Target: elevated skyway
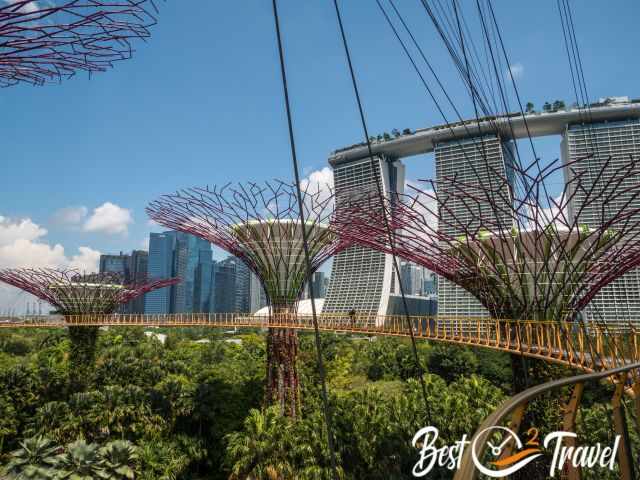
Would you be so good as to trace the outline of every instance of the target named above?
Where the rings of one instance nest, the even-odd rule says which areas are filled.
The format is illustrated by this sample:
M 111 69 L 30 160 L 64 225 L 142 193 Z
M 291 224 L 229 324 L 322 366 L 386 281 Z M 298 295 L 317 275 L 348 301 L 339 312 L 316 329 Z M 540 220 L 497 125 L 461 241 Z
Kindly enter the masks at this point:
M 640 360 L 640 332 L 630 327 L 625 331 L 610 331 L 595 323 L 539 321 L 528 321 L 474 317 L 410 316 L 413 335 L 418 339 L 429 340 L 492 349 L 521 355 L 567 366 L 588 372 L 601 371 L 626 365 Z M 8 328 L 64 328 L 70 326 L 131 327 L 162 327 L 167 328 L 204 327 L 229 329 L 248 328 L 283 328 L 303 330 L 313 330 L 312 315 L 281 314 L 272 317 L 256 316 L 238 313 L 215 314 L 119 315 L 40 316 L 25 318 L 0 318 L 0 330 Z M 320 330 L 375 336 L 410 337 L 410 332 L 404 316 L 386 316 L 358 315 L 354 317 L 346 314 L 320 314 L 318 320 Z

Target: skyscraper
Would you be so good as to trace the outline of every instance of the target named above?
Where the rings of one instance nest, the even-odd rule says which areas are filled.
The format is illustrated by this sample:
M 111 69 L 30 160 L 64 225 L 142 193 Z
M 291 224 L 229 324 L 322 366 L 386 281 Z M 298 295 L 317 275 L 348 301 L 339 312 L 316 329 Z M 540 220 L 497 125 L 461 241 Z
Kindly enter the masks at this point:
M 146 281 L 148 274 L 148 252 L 141 250 L 133 250 L 129 258 L 128 265 L 129 272 L 128 273 L 130 282 L 138 284 Z M 144 313 L 145 296 L 139 296 L 127 304 L 128 312 L 139 314 Z
M 150 278 L 169 278 L 175 276 L 181 279 L 180 283 L 170 288 L 163 289 L 149 293 L 145 298 L 145 313 L 188 313 L 206 311 L 211 308 L 212 275 L 213 269 L 211 244 L 200 238 L 180 232 L 168 231 L 161 233 L 151 233 L 149 247 L 148 274 Z
M 212 253 L 211 244 L 205 240 L 195 236 L 180 232 L 174 232 L 176 242 L 174 256 L 174 274 L 183 280 L 174 287 L 174 295 L 172 313 L 188 313 L 197 312 L 202 307 L 200 298 L 196 298 L 196 289 L 199 297 L 203 295 L 202 286 L 196 286 L 196 272 L 202 261 L 206 264 L 204 270 L 208 269 L 207 265 L 212 262 Z M 199 278 L 206 283 L 211 284 L 211 279 Z
M 146 251 L 137 250 L 133 250 L 130 255 L 122 253 L 115 255 L 104 254 L 100 256 L 99 269 L 99 273 L 115 273 L 121 276 L 123 282 L 129 284 L 145 282 L 147 274 L 147 267 L 148 255 Z M 119 313 L 144 313 L 144 296 L 140 296 L 130 302 L 119 307 Z
M 214 312 L 215 302 L 214 290 L 215 280 L 215 261 L 212 260 L 211 255 L 201 251 L 201 258 L 196 270 L 195 276 L 194 299 L 194 312 L 203 313 L 209 313 Z
M 409 262 L 403 261 L 400 270 L 401 272 L 403 289 L 406 295 L 412 295 L 423 296 L 423 291 L 425 274 L 425 269 L 419 265 Z
M 148 264 L 148 275 L 151 280 L 169 278 L 174 277 L 174 253 L 176 242 L 176 237 L 175 232 L 165 232 L 163 233 L 150 233 Z M 152 314 L 158 314 L 171 313 L 172 309 L 172 292 L 174 287 L 159 289 L 149 293 L 145 297 L 145 313 Z
M 129 256 L 120 251 L 120 255 L 104 254 L 100 255 L 99 264 L 99 273 L 114 273 L 120 275 L 125 282 L 128 276 L 128 268 Z
M 563 160 L 567 162 L 576 162 L 564 171 L 566 180 L 571 179 L 573 175 L 582 175 L 582 184 L 588 187 L 604 188 L 620 166 L 630 160 L 630 155 L 636 160 L 640 155 L 640 118 L 588 124 L 569 125 L 563 136 L 562 146 Z M 604 287 L 587 306 L 586 313 L 587 318 L 606 322 L 611 325 L 626 325 L 630 321 L 635 323 L 640 322 L 640 270 L 636 268 L 630 271 L 619 279 Z M 591 204 L 588 208 L 583 207 L 585 192 L 567 192 L 573 195 L 568 214 L 572 220 L 579 211 L 580 223 L 589 226 L 601 225 L 610 218 L 611 213 L 619 209 L 627 202 L 632 202 L 627 208 L 640 208 L 640 200 L 631 196 L 619 196 L 617 205 L 606 204 L 602 205 Z M 634 171 L 625 181 L 627 185 L 637 185 L 640 180 L 640 171 Z M 595 173 L 601 169 L 610 156 L 612 160 L 602 176 L 596 177 Z
M 216 263 L 215 268 L 214 296 L 215 300 L 215 312 L 222 313 L 226 313 L 235 312 L 237 307 L 236 296 L 236 271 L 239 261 L 234 257 L 229 257 Z
M 251 272 L 245 263 L 237 259 L 236 264 L 236 276 L 235 280 L 236 292 L 236 303 L 235 312 L 250 312 L 250 288 Z
M 334 256 L 331 275 L 322 312 L 347 312 L 353 309 L 360 313 L 376 315 L 386 315 L 390 295 L 392 290 L 392 259 L 389 255 L 356 245 L 348 248 Z M 333 170 L 337 204 L 346 203 L 351 199 L 367 193 L 375 195 L 377 191 L 376 182 L 381 185 L 384 193 L 395 192 L 402 192 L 404 187 L 404 165 L 398 160 L 376 155 L 373 169 L 369 158 L 344 162 L 338 153 L 330 160 Z
M 260 282 L 259 277 L 255 273 L 251 272 L 250 275 L 250 312 L 254 313 L 267 305 L 267 299 L 265 291 Z
M 425 296 L 437 296 L 438 291 L 437 284 L 437 275 L 429 270 L 425 270 L 425 274 L 423 284 L 423 292 Z
M 511 198 L 511 193 L 505 184 L 503 193 L 497 190 L 496 173 L 505 178 L 510 178 L 512 171 L 509 167 L 513 159 L 512 142 L 503 142 L 498 135 L 487 135 L 480 138 L 453 140 L 436 144 L 435 149 L 436 171 L 439 193 L 447 199 L 448 186 L 447 179 L 455 177 L 458 183 L 462 181 L 471 186 L 482 183 L 488 185 L 492 182 L 496 183 L 495 200 L 499 202 Z M 479 226 L 477 219 L 481 217 L 485 225 L 493 219 L 495 223 L 491 226 L 498 229 L 509 229 L 514 220 L 506 216 L 499 219 L 488 201 L 478 212 L 474 212 L 458 197 L 452 197 L 446 203 L 449 210 L 441 210 L 438 216 L 440 220 L 438 226 L 439 230 L 449 235 L 459 235 L 464 232 L 456 228 L 456 224 L 460 225 Z M 488 316 L 488 312 L 477 299 L 465 290 L 443 278 L 438 277 L 438 314 L 445 316 Z M 509 212 L 509 208 L 502 208 L 498 211 Z
M 328 279 L 323 271 L 317 271 L 312 274 L 311 282 L 313 286 L 314 297 L 318 299 L 321 298 L 325 298 L 328 283 Z M 310 298 L 310 293 L 309 284 L 307 284 L 303 293 L 303 298 L 307 299 Z

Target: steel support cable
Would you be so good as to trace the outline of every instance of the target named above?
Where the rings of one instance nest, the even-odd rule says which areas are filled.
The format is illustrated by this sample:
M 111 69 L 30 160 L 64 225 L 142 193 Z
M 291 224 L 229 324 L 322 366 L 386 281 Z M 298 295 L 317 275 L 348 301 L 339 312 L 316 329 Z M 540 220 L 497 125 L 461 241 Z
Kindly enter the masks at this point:
M 534 162 L 538 169 L 538 173 L 543 173 L 540 165 L 529 128 L 528 122 L 525 115 L 517 85 L 510 66 L 511 64 L 500 30 L 491 1 L 487 0 L 487 4 L 495 29 L 495 33 L 499 41 L 501 49 L 508 67 L 510 77 L 516 96 L 527 134 L 534 158 Z M 482 10 L 479 0 L 475 1 L 484 31 L 487 32 L 485 16 Z M 545 181 L 542 186 L 546 199 L 550 197 Z M 529 188 L 524 190 L 528 192 L 524 200 L 528 201 L 531 193 Z M 539 207 L 536 212 L 536 217 L 541 212 Z M 542 213 L 546 217 L 543 209 Z M 560 240 L 558 236 L 556 235 L 557 239 Z M 518 148 L 516 142 L 516 149 Z M 511 123 L 509 122 L 512 130 Z M 492 56 L 493 59 L 493 51 Z M 495 67 L 495 59 L 494 64 Z
M 490 35 L 485 23 L 483 13 L 478 3 L 476 3 L 480 19 L 482 23 L 482 33 L 486 42 L 485 51 L 489 51 L 492 66 L 503 107 L 511 136 L 515 138 L 513 124 L 510 115 L 510 108 L 508 100 L 502 81 L 500 72 L 502 68 L 499 56 L 498 60 L 500 67 L 496 64 L 496 58 L 494 55 Z M 520 152 L 517 142 L 514 143 L 519 169 L 524 169 L 522 162 Z M 522 179 L 523 192 L 529 192 L 530 188 L 529 184 Z M 458 25 L 459 23 L 458 14 L 458 9 L 453 1 L 454 11 Z M 463 23 L 466 27 L 466 22 L 464 18 L 464 14 L 461 9 L 459 15 Z M 520 108 L 520 112 L 526 124 L 526 120 L 522 108 Z M 464 44 L 461 38 L 461 45 L 466 59 L 466 54 L 464 50 Z M 509 150 L 512 160 L 517 160 Z M 473 39 L 469 33 L 471 43 L 473 47 Z M 495 115 L 497 116 L 498 112 L 496 107 Z M 507 60 L 507 66 L 509 66 L 508 58 Z M 507 69 L 512 74 L 510 68 Z M 494 97 L 494 104 L 496 103 Z
M 576 67 L 576 73 L 584 101 L 587 112 L 587 116 L 589 121 L 589 127 L 588 129 L 592 145 L 596 155 L 599 159 L 598 142 L 594 142 L 593 119 L 590 100 L 589 97 L 579 48 L 575 32 L 575 28 L 571 6 L 568 1 L 563 0 L 565 7 L 565 18 L 567 22 L 567 30 L 570 39 Z M 604 211 L 601 220 L 604 223 Z
M 417 74 L 430 97 L 434 103 L 442 118 L 450 132 L 454 134 L 453 128 L 442 108 L 415 61 L 381 3 L 380 0 L 376 0 L 377 4 L 391 29 Z M 425 63 L 434 77 L 440 88 L 460 120 L 467 134 L 472 135 L 468 127 L 464 122 L 461 115 L 428 59 L 394 3 L 393 0 L 388 0 L 391 6 Z M 475 165 L 470 159 L 460 139 L 455 138 L 454 140 L 461 149 L 463 156 L 469 166 L 480 182 L 480 174 L 477 170 Z M 480 141 L 482 148 L 479 147 L 478 141 L 475 137 L 473 141 L 475 147 L 480 150 L 488 170 L 491 170 L 488 164 L 484 142 Z M 494 210 L 495 208 L 492 202 L 488 202 Z
M 327 430 L 327 436 L 333 480 L 339 480 L 337 467 L 333 426 L 327 390 L 325 373 L 322 355 L 322 350 L 315 301 L 315 295 L 311 276 L 313 271 L 309 253 L 307 233 L 306 228 L 298 162 L 297 157 L 288 89 L 283 48 L 277 4 L 277 0 L 272 0 L 273 13 L 277 39 L 281 76 L 287 120 L 289 138 L 299 211 L 305 260 L 309 282 L 309 286 L 316 351 L 316 358 L 321 384 L 321 390 L 325 425 Z
M 582 124 L 588 123 L 589 127 L 587 129 L 592 148 L 594 151 L 595 155 L 599 156 L 597 143 L 594 139 L 592 124 L 592 117 L 589 100 L 580 57 L 572 19 L 571 8 L 569 4 L 563 0 L 557 0 L 557 4 L 563 35 L 571 76 L 576 101 L 583 104 L 586 110 L 587 123 L 582 115 L 582 109 L 578 103 L 578 107 Z M 598 322 L 602 328 L 608 328 L 604 322 Z M 604 223 L 604 211 L 600 220 Z M 586 166 L 591 167 L 590 162 Z M 599 314 L 600 318 L 603 317 Z
M 492 119 L 493 114 L 485 105 L 486 102 L 482 99 L 471 77 L 476 77 L 475 73 L 465 69 L 459 54 L 455 50 L 452 41 L 443 29 L 435 13 L 426 0 L 420 0 L 421 3 L 427 14 L 440 36 L 448 50 L 451 57 L 461 76 L 463 81 L 469 87 L 473 97 L 474 90 L 476 94 L 475 98 L 479 101 L 480 107 L 484 114 L 488 117 L 487 121 L 493 126 L 496 131 L 498 130 L 496 121 Z M 511 119 L 507 116 L 507 120 L 511 126 Z M 455 39 L 456 43 L 460 43 L 460 39 Z M 523 185 L 523 189 L 527 190 L 527 185 Z M 471 85 L 468 84 L 471 79 Z
M 453 0 L 453 4 L 455 15 L 456 21 L 458 28 L 460 36 L 460 40 L 466 67 L 468 72 L 469 66 L 466 50 L 464 43 L 462 29 L 460 25 L 460 22 L 457 5 L 457 0 Z M 525 386 L 528 387 L 529 385 L 528 366 L 522 350 L 520 353 L 520 357 L 522 369 L 524 373 L 525 379 Z M 476 115 L 476 119 L 478 116 L 478 112 L 476 106 L 475 97 L 473 97 L 473 102 Z M 478 129 L 480 133 L 480 123 L 478 118 Z
M 431 70 L 443 90 L 444 90 L 430 64 L 426 58 L 424 53 L 415 39 L 415 38 L 404 21 L 404 20 L 391 0 L 390 1 L 392 6 L 409 35 L 412 39 L 415 45 L 422 56 L 424 61 Z M 386 19 L 403 48 L 403 49 L 409 58 L 416 71 L 420 77 L 423 82 L 423 84 L 426 83 L 415 63 L 403 42 L 400 38 L 392 23 L 390 21 L 386 13 L 378 0 L 378 5 L 384 14 Z M 516 93 L 517 95 L 521 113 L 524 116 L 522 105 L 513 76 L 511 71 L 511 79 L 514 84 L 514 88 L 516 88 Z M 490 42 L 486 25 L 486 23 L 483 16 L 482 18 L 484 31 L 487 42 Z M 508 64 L 508 56 L 504 47 L 501 36 L 498 29 L 498 34 L 505 57 Z M 494 68 L 494 72 L 498 75 L 496 69 L 495 56 L 494 58 L 493 53 L 491 50 L 491 55 L 493 63 Z M 501 85 L 499 85 L 500 90 L 503 98 L 503 102 L 506 106 L 506 101 L 504 99 L 504 93 Z M 462 37 L 459 42 L 463 48 L 463 54 L 464 52 L 464 45 Z M 433 95 L 427 85 L 425 85 L 429 93 L 433 99 Z M 528 130 L 528 124 L 527 126 L 527 131 L 531 144 L 532 142 L 530 134 Z M 509 118 L 509 125 L 513 131 L 512 124 Z M 461 30 L 458 18 L 457 20 L 459 31 Z M 497 23 L 493 15 L 494 23 L 497 28 Z M 465 54 L 465 62 L 468 67 L 468 62 Z M 535 156 L 535 149 L 532 143 L 532 148 Z M 439 105 L 435 100 L 436 106 L 440 109 Z M 445 89 L 445 95 L 448 97 Z M 455 3 L 454 5 L 454 12 L 455 10 Z M 478 8 L 480 8 L 479 5 L 478 3 Z M 480 9 L 478 10 L 482 13 Z M 446 123 L 446 116 L 445 121 Z M 477 115 L 477 109 L 476 112 Z
M 493 51 L 490 45 L 489 33 L 486 24 L 484 11 L 483 13 L 479 0 L 476 0 L 476 5 L 482 24 L 485 37 L 489 45 L 493 62 L 495 72 L 503 98 L 503 102 L 507 109 L 507 103 L 504 97 L 504 93 L 499 79 L 494 56 Z M 531 145 L 532 151 L 534 155 L 535 163 L 540 171 L 539 163 L 530 133 L 527 121 L 525 117 L 518 89 L 513 76 L 513 72 L 509 68 L 509 73 L 518 102 L 520 108 L 520 112 L 523 117 L 528 137 Z M 501 49 L 507 65 L 511 65 L 509 59 L 495 14 L 490 0 L 486 0 L 495 28 L 495 34 L 500 43 Z M 545 182 L 542 186 L 547 198 L 549 198 L 549 193 Z M 511 132 L 513 130 L 512 123 L 508 117 Z M 519 149 L 518 154 L 519 157 Z
M 464 36 L 459 17 L 457 5 L 457 0 L 453 0 L 453 7 L 455 15 L 456 25 L 458 30 L 460 45 L 462 50 L 464 61 L 465 69 L 470 87 L 470 92 L 474 109 L 478 131 L 478 137 L 482 134 L 476 97 L 478 94 L 474 87 L 471 78 L 470 66 L 464 40 Z M 485 141 L 480 141 L 483 149 L 483 156 L 488 168 L 488 164 Z M 492 190 L 492 178 L 489 176 L 489 182 Z M 478 204 L 479 218 L 481 214 L 480 207 Z M 498 223 L 501 223 L 498 215 L 497 214 Z
M 513 74 L 510 67 L 511 64 L 504 43 L 491 1 L 492 0 L 487 0 L 487 3 L 500 46 L 506 62 L 509 67 L 508 69 L 510 77 L 518 103 L 524 122 L 526 130 L 534 157 L 535 164 L 538 166 L 538 170 L 540 171 L 540 167 L 536 152 L 525 115 L 520 96 Z M 479 0 L 476 0 L 476 4 L 481 21 L 486 35 L 488 35 L 484 15 Z M 547 189 L 546 182 L 542 182 L 542 187 L 547 198 L 550 197 Z
M 397 278 L 403 305 L 405 319 L 410 336 L 415 363 L 418 371 L 425 407 L 425 411 L 430 424 L 431 418 L 428 399 L 424 377 L 424 370 L 419 359 L 415 337 L 412 323 L 408 313 L 408 307 L 401 277 L 393 240 L 393 235 L 385 207 L 384 196 L 381 183 L 382 179 L 382 174 L 376 177 L 376 165 L 373 154 L 366 120 L 360 95 L 357 81 L 346 36 L 339 5 L 337 0 L 333 0 L 335 10 L 344 50 L 357 104 L 362 127 L 367 147 L 371 168 L 382 213 L 384 224 L 391 249 L 393 267 Z
M 446 124 L 451 128 L 451 127 L 438 102 L 435 98 L 431 90 L 417 66 L 416 63 L 396 29 L 379 1 L 377 1 L 379 7 L 386 20 L 403 49 L 417 74 L 443 117 Z M 395 6 L 392 0 L 389 1 L 396 14 L 416 47 L 421 54 L 423 59 L 438 82 L 444 93 L 448 97 L 455 111 L 455 105 L 450 99 L 446 90 L 442 85 L 417 41 L 408 27 L 402 16 Z M 464 149 L 462 152 L 477 176 L 478 174 L 474 166 L 469 160 Z M 470 135 L 468 128 L 464 127 Z
M 492 45 L 490 35 L 479 0 L 476 0 L 476 5 L 481 23 L 483 35 L 486 41 L 487 48 L 489 52 L 497 85 L 505 112 L 512 138 L 515 137 L 512 120 L 509 115 L 511 107 L 509 106 L 508 97 L 505 92 L 500 75 L 502 64 L 498 56 L 499 67 L 497 64 Z M 510 75 L 518 101 L 521 113 L 531 145 L 535 160 L 536 155 L 531 136 L 529 132 L 528 125 L 522 106 L 508 58 L 503 44 L 503 51 L 505 54 L 505 60 L 507 64 L 507 69 Z M 514 141 L 514 145 L 520 166 L 522 168 L 522 162 L 518 143 Z M 495 23 L 496 31 L 499 36 L 499 31 L 497 23 Z M 524 191 L 529 191 L 528 185 L 525 185 Z M 497 43 L 495 38 L 496 36 L 494 32 L 494 42 Z
M 432 10 L 426 0 L 421 0 L 422 5 L 436 28 L 448 49 L 452 58 L 460 71 L 463 73 L 461 66 L 462 61 L 459 56 L 451 46 L 451 39 L 445 34 L 436 17 L 437 16 Z M 502 92 L 503 102 L 505 105 L 505 109 L 508 110 L 508 103 L 504 99 L 503 87 L 502 86 L 499 75 L 495 76 L 498 82 L 498 86 Z M 482 108 L 486 115 L 490 115 L 492 113 L 484 108 L 485 103 L 483 100 L 481 103 Z M 509 124 L 511 131 L 513 131 L 511 120 L 508 115 L 506 118 Z M 466 81 L 469 75 L 476 76 L 472 71 L 467 77 L 462 79 Z M 519 159 L 519 150 L 516 144 L 516 152 Z M 493 58 L 494 68 L 494 72 L 496 69 L 495 62 L 495 58 Z M 523 185 L 525 191 L 528 190 L 527 185 Z M 458 39 L 458 43 L 462 46 L 462 42 Z M 476 88 L 477 95 L 481 94 Z M 486 34 L 485 36 L 489 42 L 488 36 Z M 497 123 L 493 126 L 497 129 Z M 462 21 L 466 24 L 463 16 Z M 448 21 L 448 17 L 444 19 Z M 439 0 L 438 0 L 437 4 L 439 4 Z M 477 100 L 480 100 L 479 96 Z M 454 8 L 455 10 L 455 3 Z M 494 102 L 495 104 L 495 97 Z

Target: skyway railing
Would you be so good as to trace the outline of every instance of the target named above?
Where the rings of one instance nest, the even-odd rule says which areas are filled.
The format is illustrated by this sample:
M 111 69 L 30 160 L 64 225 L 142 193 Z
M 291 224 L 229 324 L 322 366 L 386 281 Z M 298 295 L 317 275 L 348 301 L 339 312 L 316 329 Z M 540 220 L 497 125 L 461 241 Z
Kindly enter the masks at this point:
M 494 349 L 541 359 L 589 371 L 599 371 L 619 367 L 640 360 L 640 333 L 631 326 L 625 331 L 611 331 L 599 323 L 582 322 L 529 321 L 472 317 L 414 316 L 409 318 L 410 325 L 416 338 Z M 279 314 L 271 316 L 256 316 L 240 313 L 206 314 L 130 315 L 113 314 L 109 315 L 39 316 L 24 318 L 0 319 L 0 328 L 56 328 L 72 326 L 131 326 L 176 328 L 185 327 L 236 328 L 288 328 L 306 330 L 313 329 L 312 315 L 298 314 Z M 341 332 L 369 335 L 409 336 L 409 327 L 405 316 L 350 315 L 345 314 L 322 314 L 318 316 L 319 328 L 324 331 Z

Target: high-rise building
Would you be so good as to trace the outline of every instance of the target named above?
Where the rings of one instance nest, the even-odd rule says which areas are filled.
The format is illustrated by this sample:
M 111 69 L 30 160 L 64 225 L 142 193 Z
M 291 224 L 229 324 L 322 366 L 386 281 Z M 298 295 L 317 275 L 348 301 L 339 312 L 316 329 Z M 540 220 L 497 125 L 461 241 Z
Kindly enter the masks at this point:
M 236 275 L 235 279 L 236 293 L 236 304 L 234 312 L 250 312 L 251 308 L 251 272 L 244 262 L 237 260 L 236 265 Z
M 328 279 L 323 271 L 317 271 L 312 274 L 311 282 L 313 286 L 314 297 L 318 299 L 325 298 L 328 283 Z M 307 299 L 310 298 L 309 284 L 307 284 L 303 293 L 303 298 Z
M 400 270 L 401 274 L 403 290 L 406 295 L 410 295 L 423 296 L 424 294 L 423 286 L 425 275 L 425 269 L 419 265 L 409 262 L 404 261 L 401 264 Z
M 331 275 L 322 312 L 347 312 L 353 309 L 362 314 L 383 315 L 387 313 L 390 294 L 393 290 L 392 281 L 392 257 L 386 254 L 356 245 L 346 249 L 334 256 Z M 404 167 L 399 160 L 376 156 L 373 169 L 369 158 L 345 161 L 337 153 L 330 161 L 333 168 L 336 202 L 339 205 L 366 193 L 373 194 L 377 192 L 376 182 L 382 186 L 383 193 L 402 192 L 404 187 Z
M 120 251 L 119 255 L 105 254 L 100 255 L 99 264 L 99 273 L 114 273 L 120 275 L 125 282 L 128 275 L 128 268 L 129 256 Z
M 104 254 L 100 256 L 99 269 L 99 273 L 114 273 L 120 275 L 123 282 L 128 284 L 145 282 L 147 274 L 147 266 L 148 256 L 147 251 L 135 250 L 129 255 L 122 252 L 118 255 L 114 255 Z M 144 313 L 144 296 L 140 296 L 128 303 L 120 306 L 118 310 L 119 313 Z
M 423 294 L 428 297 L 433 296 L 437 296 L 438 291 L 437 284 L 438 286 L 437 279 L 437 275 L 429 270 L 425 270 L 425 276 L 423 282 Z
M 175 232 L 176 239 L 176 243 L 174 255 L 174 275 L 182 279 L 182 281 L 174 287 L 174 293 L 172 313 L 190 313 L 199 311 L 202 307 L 200 299 L 195 297 L 202 297 L 201 286 L 196 286 L 196 272 L 202 261 L 206 266 L 212 262 L 212 253 L 211 244 L 205 240 L 195 236 L 181 232 Z M 211 284 L 211 279 L 199 278 L 206 283 Z M 208 269 L 205 265 L 204 270 Z
M 234 257 L 229 257 L 216 263 L 215 268 L 214 296 L 215 300 L 215 312 L 222 313 L 226 313 L 235 312 L 237 307 L 236 294 L 236 271 L 239 260 Z
M 176 242 L 176 232 L 168 232 L 160 233 L 150 233 L 148 265 L 148 275 L 151 280 L 171 278 L 174 274 L 174 253 Z M 172 292 L 174 287 L 170 287 L 156 290 L 148 293 L 145 297 L 145 313 L 150 314 L 163 314 L 172 312 Z
M 562 149 L 564 163 L 573 162 L 570 168 L 565 168 L 565 179 L 570 180 L 575 175 L 581 175 L 581 182 L 587 191 L 592 187 L 599 188 L 605 187 L 618 168 L 629 161 L 631 156 L 636 160 L 640 155 L 640 118 L 587 124 L 568 125 L 563 136 Z M 586 308 L 586 318 L 606 322 L 612 325 L 627 325 L 630 321 L 634 323 L 640 322 L 640 269 L 635 268 L 617 280 L 606 286 L 596 295 Z M 631 194 L 616 196 L 616 204 L 593 204 L 584 207 L 585 191 L 570 192 L 569 218 L 573 219 L 578 211 L 580 216 L 579 223 L 588 226 L 598 226 L 610 219 L 613 212 L 620 210 L 627 202 L 631 202 L 626 208 L 640 208 L 640 201 Z M 640 171 L 636 170 L 623 181 L 629 186 L 637 185 L 640 180 Z M 611 156 L 612 160 L 602 176 L 596 175 Z
M 258 277 L 255 273 L 251 272 L 250 277 L 250 312 L 254 313 L 268 304 L 266 294 Z
M 154 291 L 147 294 L 145 302 L 145 313 L 189 313 L 210 311 L 212 303 L 211 294 L 213 287 L 213 272 L 211 244 L 203 239 L 181 232 L 167 231 L 162 233 L 151 233 L 149 245 L 148 276 L 152 279 L 179 277 L 181 282 L 171 287 Z
M 201 258 L 195 273 L 194 302 L 194 312 L 203 313 L 210 313 L 215 311 L 215 266 L 216 262 L 212 260 L 211 255 L 201 251 Z
M 436 171 L 439 193 L 447 207 L 439 212 L 439 231 L 454 236 L 464 233 L 457 225 L 463 225 L 471 229 L 479 226 L 478 219 L 481 218 L 485 226 L 498 229 L 511 229 L 513 219 L 508 216 L 509 208 L 497 208 L 501 212 L 506 212 L 501 218 L 488 201 L 485 206 L 481 204 L 476 212 L 461 200 L 460 195 L 448 197 L 450 190 L 447 179 L 455 177 L 457 183 L 464 182 L 470 186 L 483 184 L 487 185 L 496 184 L 495 195 L 492 200 L 498 203 L 511 198 L 511 193 L 507 185 L 502 182 L 504 191 L 500 192 L 496 177 L 496 172 L 504 178 L 512 179 L 512 170 L 509 166 L 514 158 L 511 142 L 503 142 L 498 135 L 487 135 L 480 138 L 453 140 L 436 144 L 435 149 Z M 462 288 L 439 276 L 438 281 L 438 314 L 445 316 L 487 316 L 488 312 L 475 297 Z
M 136 284 L 140 284 L 146 281 L 148 274 L 148 252 L 141 250 L 133 250 L 129 258 L 128 265 L 129 282 Z M 128 313 L 141 314 L 145 312 L 144 306 L 145 304 L 145 295 L 136 298 L 127 304 Z

